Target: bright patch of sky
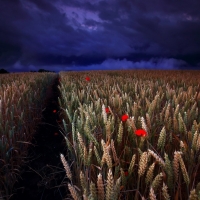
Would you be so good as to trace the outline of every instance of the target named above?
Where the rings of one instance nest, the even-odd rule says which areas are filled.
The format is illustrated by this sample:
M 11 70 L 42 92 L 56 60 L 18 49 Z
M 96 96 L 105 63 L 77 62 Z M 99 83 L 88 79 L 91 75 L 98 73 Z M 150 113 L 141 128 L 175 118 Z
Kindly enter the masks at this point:
M 90 31 L 94 31 L 98 29 L 98 30 L 103 28 L 99 25 L 102 21 L 103 22 L 98 16 L 98 13 L 96 12 L 92 12 L 88 10 L 83 9 L 75 7 L 65 6 L 59 6 L 61 5 L 57 6 L 61 13 L 65 13 L 67 18 L 67 24 L 72 26 L 75 29 L 82 29 Z M 93 21 L 93 23 L 92 24 L 88 24 L 87 21 Z
M 199 21 L 199 18 L 195 17 L 193 17 L 190 15 L 186 13 L 183 13 L 182 17 L 184 17 L 182 18 L 188 21 Z

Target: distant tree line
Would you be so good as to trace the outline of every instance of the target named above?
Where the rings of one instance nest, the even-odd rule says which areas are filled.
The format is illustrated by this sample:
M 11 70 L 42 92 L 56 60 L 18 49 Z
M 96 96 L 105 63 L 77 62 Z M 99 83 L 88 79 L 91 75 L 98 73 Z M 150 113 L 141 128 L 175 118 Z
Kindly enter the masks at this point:
M 29 71 L 32 72 L 51 72 L 55 73 L 55 71 L 53 71 L 42 69 L 37 70 L 39 71 Z
M 0 69 L 0 74 L 4 74 L 9 73 L 8 71 L 4 69 Z
M 55 71 L 53 71 L 42 69 L 37 70 L 39 71 L 29 71 L 32 72 L 51 72 L 55 73 Z M 8 71 L 4 69 L 0 69 L 0 74 L 4 74 L 9 73 Z

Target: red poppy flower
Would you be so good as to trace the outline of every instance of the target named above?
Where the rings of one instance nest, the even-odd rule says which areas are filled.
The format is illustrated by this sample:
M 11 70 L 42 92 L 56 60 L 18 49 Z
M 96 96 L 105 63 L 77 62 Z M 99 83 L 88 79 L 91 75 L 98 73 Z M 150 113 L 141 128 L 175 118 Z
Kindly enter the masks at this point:
M 135 134 L 138 136 L 144 137 L 147 136 L 147 132 L 146 131 L 142 129 L 139 129 L 135 131 Z
M 110 111 L 108 107 L 106 108 L 105 109 L 106 113 L 110 113 Z
M 86 77 L 85 79 L 86 81 L 90 81 L 90 77 Z
M 125 122 L 129 117 L 127 114 L 124 114 L 121 118 L 121 120 Z
M 54 110 L 53 109 L 53 113 L 56 113 L 58 111 Z
M 124 175 L 127 176 L 128 176 L 128 171 L 124 171 Z

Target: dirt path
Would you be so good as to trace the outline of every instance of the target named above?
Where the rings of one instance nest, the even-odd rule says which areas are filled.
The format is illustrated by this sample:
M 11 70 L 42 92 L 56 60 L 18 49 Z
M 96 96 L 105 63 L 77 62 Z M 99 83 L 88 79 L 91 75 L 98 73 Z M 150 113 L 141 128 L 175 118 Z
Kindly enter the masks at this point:
M 63 182 L 65 175 L 62 164 L 60 160 L 60 153 L 65 154 L 65 145 L 63 141 L 63 137 L 59 131 L 59 108 L 57 98 L 58 100 L 59 92 L 57 86 L 59 83 L 59 77 L 57 77 L 52 85 L 47 92 L 47 98 L 45 102 L 45 107 L 43 111 L 43 117 L 42 122 L 39 126 L 35 136 L 30 147 L 29 152 L 29 157 L 27 162 L 24 168 L 22 170 L 25 172 L 21 175 L 22 179 L 15 186 L 11 200 L 60 200 L 65 198 L 66 194 L 66 187 Z

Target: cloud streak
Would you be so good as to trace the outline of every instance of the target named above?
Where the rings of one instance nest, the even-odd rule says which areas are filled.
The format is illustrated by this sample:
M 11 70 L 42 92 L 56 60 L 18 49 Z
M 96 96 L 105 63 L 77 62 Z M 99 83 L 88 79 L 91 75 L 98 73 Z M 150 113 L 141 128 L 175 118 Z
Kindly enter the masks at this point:
M 121 60 L 117 59 L 118 60 L 112 59 L 108 59 L 103 62 L 99 64 L 95 64 L 83 66 L 79 65 L 78 66 L 74 66 L 60 67 L 59 69 L 60 71 L 69 70 L 82 70 L 80 71 L 89 70 L 120 70 L 142 69 L 157 70 L 155 69 L 171 70 L 175 70 L 187 68 L 189 67 L 187 63 L 185 61 L 181 60 L 172 59 L 160 58 L 153 58 L 148 61 L 139 61 L 137 62 L 129 61 L 125 59 Z
M 36 71 L 39 69 L 43 69 L 47 70 L 51 69 L 51 70 L 56 72 L 63 71 L 77 71 L 98 70 L 118 70 L 145 69 L 154 70 L 158 69 L 169 70 L 188 69 L 189 67 L 187 63 L 185 61 L 181 60 L 174 59 L 158 58 L 153 58 L 147 61 L 136 61 L 138 62 L 129 61 L 125 59 L 121 60 L 117 59 L 108 59 L 99 64 L 79 65 L 71 64 L 73 65 L 58 65 L 54 64 L 49 69 L 49 65 L 41 65 L 40 67 L 30 64 L 25 66 L 18 60 L 13 66 L 8 69 L 12 71 L 17 71 L 19 72 L 24 71 L 25 68 L 27 72 L 28 71 Z M 200 62 L 199 65 L 200 67 Z

